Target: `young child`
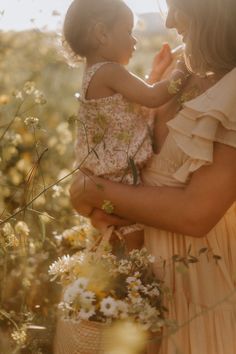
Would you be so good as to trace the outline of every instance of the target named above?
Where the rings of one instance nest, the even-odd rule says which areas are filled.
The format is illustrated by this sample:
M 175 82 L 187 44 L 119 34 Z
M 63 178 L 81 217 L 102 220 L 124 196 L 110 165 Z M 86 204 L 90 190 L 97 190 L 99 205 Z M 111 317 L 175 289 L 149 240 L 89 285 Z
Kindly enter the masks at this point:
M 148 84 L 124 68 L 129 61 L 135 49 L 136 40 L 132 34 L 134 20 L 132 10 L 121 0 L 74 0 L 68 10 L 65 18 L 63 32 L 65 40 L 75 55 L 86 59 L 86 65 L 83 80 L 78 117 L 79 125 L 76 152 L 77 164 L 96 175 L 113 180 L 131 184 L 141 183 L 140 170 L 152 155 L 152 141 L 150 133 L 151 120 L 149 115 L 144 107 L 154 108 L 162 105 L 172 98 L 182 86 L 187 76 L 187 72 L 183 63 L 178 63 L 169 80 L 161 81 L 153 85 Z M 109 209 L 109 204 L 103 206 L 105 210 Z M 110 209 L 112 213 L 112 205 Z

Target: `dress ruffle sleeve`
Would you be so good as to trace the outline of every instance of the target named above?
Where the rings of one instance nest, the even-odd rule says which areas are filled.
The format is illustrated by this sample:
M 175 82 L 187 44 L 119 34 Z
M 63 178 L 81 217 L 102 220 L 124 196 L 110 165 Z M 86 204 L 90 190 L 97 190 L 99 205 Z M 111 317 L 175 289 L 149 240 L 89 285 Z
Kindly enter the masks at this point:
M 213 161 L 214 142 L 222 143 L 236 148 L 236 68 L 227 74 L 214 86 L 198 97 L 184 104 L 184 107 L 175 118 L 168 122 L 169 131 L 179 148 L 186 154 L 187 158 L 183 164 L 174 174 L 174 178 L 182 182 L 186 182 L 190 175 L 199 168 L 204 165 L 211 164 Z

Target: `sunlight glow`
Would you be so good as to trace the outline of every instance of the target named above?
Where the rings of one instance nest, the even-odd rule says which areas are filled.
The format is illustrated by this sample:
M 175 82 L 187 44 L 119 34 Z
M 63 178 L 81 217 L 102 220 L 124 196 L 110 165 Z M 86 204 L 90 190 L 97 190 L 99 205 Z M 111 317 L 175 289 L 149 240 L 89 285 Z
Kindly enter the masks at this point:
M 61 26 L 63 17 L 71 1 L 72 0 L 0 0 L 0 30 L 22 30 L 31 28 L 35 28 L 51 30 L 58 30 Z M 124 0 L 132 9 L 136 13 L 154 12 L 158 11 L 158 0 Z M 163 4 L 165 0 L 160 0 Z

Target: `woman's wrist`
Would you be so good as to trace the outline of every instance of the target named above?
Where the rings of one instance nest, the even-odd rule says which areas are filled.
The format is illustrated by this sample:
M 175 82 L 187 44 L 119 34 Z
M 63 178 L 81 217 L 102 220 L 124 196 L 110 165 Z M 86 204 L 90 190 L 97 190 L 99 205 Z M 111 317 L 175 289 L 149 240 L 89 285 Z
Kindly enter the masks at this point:
M 106 180 L 96 176 L 91 176 L 93 177 L 86 177 L 85 185 L 85 202 L 86 202 L 91 205 L 95 208 L 101 209 L 105 209 L 102 207 L 109 201 L 106 201 L 104 195 L 105 195 L 104 191 L 105 189 Z

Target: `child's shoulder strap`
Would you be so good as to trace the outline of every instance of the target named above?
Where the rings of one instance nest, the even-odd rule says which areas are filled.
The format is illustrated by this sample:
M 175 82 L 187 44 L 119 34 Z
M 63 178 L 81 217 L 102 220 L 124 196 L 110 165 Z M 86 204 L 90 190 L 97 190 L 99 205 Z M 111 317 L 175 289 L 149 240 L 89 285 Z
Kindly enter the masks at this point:
M 102 62 L 92 65 L 92 66 L 85 70 L 83 79 L 82 88 L 82 92 L 81 92 L 84 99 L 86 96 L 86 94 L 90 83 L 93 77 L 98 70 L 103 66 L 112 62 L 105 61 L 107 62 Z

